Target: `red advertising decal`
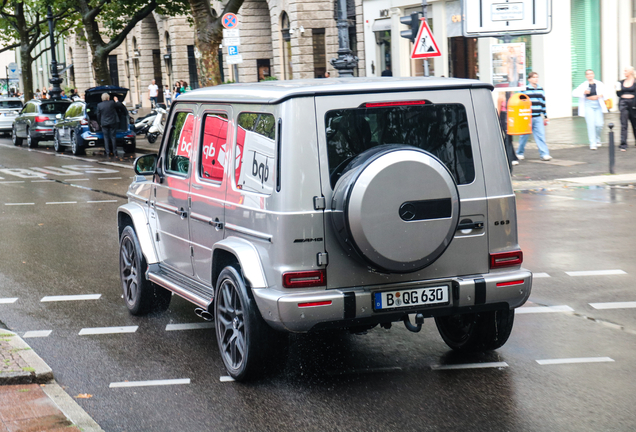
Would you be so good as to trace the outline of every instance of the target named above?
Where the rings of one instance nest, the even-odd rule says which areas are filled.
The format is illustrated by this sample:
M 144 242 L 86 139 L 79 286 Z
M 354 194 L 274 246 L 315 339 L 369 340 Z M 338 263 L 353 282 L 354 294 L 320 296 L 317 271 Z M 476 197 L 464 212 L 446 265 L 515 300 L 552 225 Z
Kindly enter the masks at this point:
M 191 154 L 193 137 L 194 123 L 194 117 L 192 114 L 188 114 L 185 120 L 184 125 L 181 131 L 179 138 L 178 145 L 177 156 L 182 156 L 189 159 Z
M 222 181 L 226 162 L 226 156 L 228 151 L 226 146 L 227 138 L 228 120 L 215 115 L 207 115 L 205 118 L 204 133 L 203 137 L 202 164 L 203 170 L 202 174 L 203 178 L 215 181 Z

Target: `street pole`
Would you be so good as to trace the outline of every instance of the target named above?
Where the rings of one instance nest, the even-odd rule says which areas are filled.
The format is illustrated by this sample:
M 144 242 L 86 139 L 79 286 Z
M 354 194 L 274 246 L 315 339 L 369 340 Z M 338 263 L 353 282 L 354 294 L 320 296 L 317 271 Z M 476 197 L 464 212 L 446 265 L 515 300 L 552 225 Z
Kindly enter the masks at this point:
M 331 59 L 330 62 L 334 68 L 336 68 L 339 74 L 339 77 L 354 77 L 353 71 L 357 65 L 358 61 L 358 57 L 352 55 L 349 45 L 348 23 L 347 16 L 347 0 L 338 0 L 338 15 L 337 22 L 339 45 L 338 54 L 338 58 Z
M 47 6 L 47 17 L 49 29 L 51 56 L 51 63 L 50 67 L 51 77 L 49 81 L 52 85 L 52 89 L 49 93 L 50 99 L 57 100 L 61 100 L 61 91 L 60 84 L 64 81 L 59 76 L 56 55 L 55 32 L 55 25 L 51 6 Z
M 428 60 L 426 57 L 423 62 L 424 64 L 424 76 L 428 78 L 430 74 L 429 69 L 429 65 Z M 423 17 L 425 21 L 426 23 L 427 21 L 427 0 L 422 0 Z
M 609 126 L 608 124 L 610 130 L 609 135 L 609 173 L 611 174 L 615 174 L 615 151 L 614 130 L 613 132 L 614 124 L 609 122 Z

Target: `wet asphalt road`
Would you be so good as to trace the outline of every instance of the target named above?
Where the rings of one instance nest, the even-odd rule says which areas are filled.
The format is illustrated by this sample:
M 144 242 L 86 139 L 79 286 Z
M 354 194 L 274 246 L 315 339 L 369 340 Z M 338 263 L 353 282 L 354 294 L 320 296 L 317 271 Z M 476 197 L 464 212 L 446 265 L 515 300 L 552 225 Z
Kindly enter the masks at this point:
M 525 254 L 524 266 L 539 274 L 525 313 L 518 313 L 511 338 L 504 347 L 488 355 L 460 356 L 449 351 L 439 336 L 432 320 L 427 320 L 421 332 L 413 335 L 398 324 L 390 330 L 376 328 L 363 335 L 331 334 L 293 337 L 288 361 L 283 371 L 256 383 L 221 382 L 224 371 L 212 329 L 165 331 L 168 324 L 202 323 L 189 303 L 175 296 L 167 313 L 140 318 L 130 316 L 121 297 L 118 272 L 117 206 L 124 203 L 125 192 L 131 176 L 130 159 L 109 161 L 99 154 L 80 158 L 60 157 L 42 147 L 41 151 L 13 148 L 8 139 L 0 139 L 0 299 L 18 298 L 14 303 L 0 303 L 0 322 L 23 336 L 27 331 L 52 330 L 49 336 L 25 339 L 52 368 L 57 380 L 71 396 L 87 393 L 93 397 L 76 401 L 107 431 L 187 431 L 191 430 L 354 431 L 561 431 L 636 430 L 634 412 L 636 361 L 636 308 L 601 309 L 603 303 L 636 301 L 632 220 L 636 215 L 636 192 L 632 189 L 566 189 L 518 194 L 520 241 Z M 112 382 L 189 379 L 190 384 L 110 389 Z M 83 327 L 139 326 L 133 334 L 78 335 Z M 41 302 L 43 296 L 101 294 L 98 300 Z M 494 363 L 497 367 L 445 371 L 437 366 Z M 15 168 L 55 172 L 44 177 L 21 178 Z M 591 359 L 595 362 L 541 365 L 538 360 Z M 565 272 L 609 270 L 616 274 L 577 276 Z

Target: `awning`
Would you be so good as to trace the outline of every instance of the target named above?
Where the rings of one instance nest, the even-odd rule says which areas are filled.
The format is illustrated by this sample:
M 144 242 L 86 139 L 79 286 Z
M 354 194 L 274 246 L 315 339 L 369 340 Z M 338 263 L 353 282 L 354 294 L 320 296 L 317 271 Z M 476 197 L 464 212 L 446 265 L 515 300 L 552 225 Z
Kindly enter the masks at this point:
M 380 19 L 376 19 L 373 24 L 372 29 L 373 32 L 388 31 L 392 30 L 391 29 L 391 18 L 384 18 Z

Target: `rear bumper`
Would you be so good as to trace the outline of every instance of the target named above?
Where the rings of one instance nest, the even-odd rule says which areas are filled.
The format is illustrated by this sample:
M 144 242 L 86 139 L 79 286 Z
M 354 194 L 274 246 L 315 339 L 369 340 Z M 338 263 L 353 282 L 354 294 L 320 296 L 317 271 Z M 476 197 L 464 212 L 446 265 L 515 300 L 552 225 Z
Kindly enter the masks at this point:
M 313 290 L 296 293 L 270 288 L 252 290 L 262 316 L 272 327 L 292 332 L 306 332 L 323 328 L 349 327 L 399 321 L 407 314 L 422 313 L 425 317 L 444 316 L 460 313 L 468 313 L 507 308 L 512 309 L 522 306 L 530 295 L 532 284 L 532 272 L 523 269 L 513 271 L 496 273 L 480 276 L 430 281 L 399 286 L 383 287 L 322 290 Z M 421 287 L 446 283 L 451 286 L 451 296 L 450 305 L 434 306 L 375 312 L 373 308 L 373 292 Z M 325 303 L 317 306 L 298 306 L 305 303 Z

